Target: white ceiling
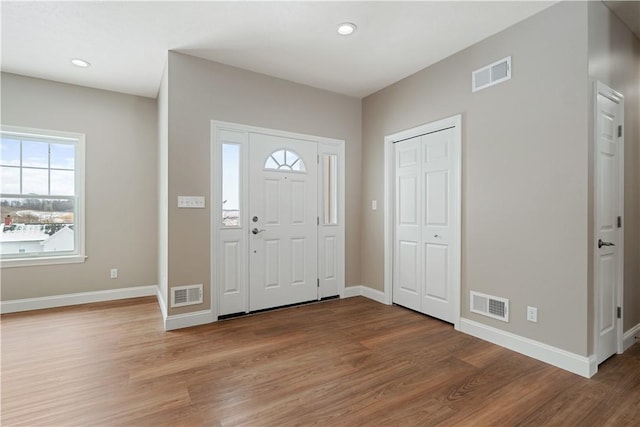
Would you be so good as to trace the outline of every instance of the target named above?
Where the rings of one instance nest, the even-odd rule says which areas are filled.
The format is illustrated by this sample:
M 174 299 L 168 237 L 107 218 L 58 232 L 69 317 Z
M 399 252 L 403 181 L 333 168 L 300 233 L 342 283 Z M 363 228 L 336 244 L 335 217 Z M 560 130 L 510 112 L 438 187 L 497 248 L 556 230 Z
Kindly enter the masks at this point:
M 3 71 L 109 90 L 151 97 L 156 96 L 168 50 L 173 50 L 300 83 L 356 97 L 366 96 L 514 24 L 550 6 L 555 2 L 398 2 L 240 2 L 131 2 L 26 2 L 1 2 L 1 67 Z M 359 28 L 354 35 L 347 37 L 336 35 L 336 25 L 345 21 L 355 22 Z M 85 70 L 74 67 L 68 61 L 77 57 L 85 59 L 93 65 Z M 500 58 L 487 58 L 488 63 Z

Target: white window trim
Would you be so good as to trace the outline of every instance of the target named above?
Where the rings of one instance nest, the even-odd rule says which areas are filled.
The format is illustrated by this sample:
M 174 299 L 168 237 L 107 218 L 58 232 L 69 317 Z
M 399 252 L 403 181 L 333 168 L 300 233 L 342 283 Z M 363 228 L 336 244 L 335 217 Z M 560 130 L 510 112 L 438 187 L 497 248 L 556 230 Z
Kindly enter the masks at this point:
M 75 186 L 77 218 L 74 218 L 74 225 L 76 242 L 76 250 L 73 254 L 34 256 L 17 257 L 6 259 L 0 257 L 0 268 L 21 267 L 76 263 L 81 263 L 86 260 L 85 249 L 85 134 L 5 125 L 0 125 L 1 132 L 14 133 L 23 136 L 41 137 L 44 136 L 56 138 L 71 139 L 77 140 L 77 146 L 75 162 Z

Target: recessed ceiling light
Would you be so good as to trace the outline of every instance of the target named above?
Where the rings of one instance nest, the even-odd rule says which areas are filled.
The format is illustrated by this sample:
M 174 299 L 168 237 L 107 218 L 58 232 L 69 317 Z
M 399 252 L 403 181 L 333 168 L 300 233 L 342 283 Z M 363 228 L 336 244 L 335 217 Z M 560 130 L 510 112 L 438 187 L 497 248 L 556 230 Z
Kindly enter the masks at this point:
M 356 28 L 357 28 L 355 24 L 347 22 L 338 25 L 337 30 L 338 34 L 346 36 L 346 35 L 350 35 L 355 32 Z
M 91 64 L 83 59 L 75 58 L 76 59 L 72 59 L 71 62 L 72 64 L 78 67 L 85 68 L 89 67 Z

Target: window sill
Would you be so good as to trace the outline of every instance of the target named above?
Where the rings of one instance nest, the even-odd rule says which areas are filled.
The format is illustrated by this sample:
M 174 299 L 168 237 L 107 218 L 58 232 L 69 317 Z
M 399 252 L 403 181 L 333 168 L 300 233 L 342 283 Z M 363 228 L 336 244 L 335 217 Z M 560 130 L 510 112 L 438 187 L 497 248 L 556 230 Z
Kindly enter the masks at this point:
M 87 257 L 83 255 L 73 255 L 69 256 L 42 257 L 24 258 L 0 259 L 0 268 L 23 267 L 39 266 L 78 263 L 84 263 Z

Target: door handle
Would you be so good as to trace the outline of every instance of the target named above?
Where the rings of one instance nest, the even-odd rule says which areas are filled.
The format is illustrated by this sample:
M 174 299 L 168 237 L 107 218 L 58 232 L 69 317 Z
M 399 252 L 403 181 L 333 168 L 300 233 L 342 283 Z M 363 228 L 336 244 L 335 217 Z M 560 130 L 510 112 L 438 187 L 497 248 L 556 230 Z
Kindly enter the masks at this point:
M 256 235 L 262 232 L 267 231 L 263 229 L 254 228 L 251 230 L 252 234 Z
M 615 244 L 611 242 L 606 242 L 601 239 L 599 239 L 598 242 L 598 248 L 602 248 L 604 246 L 615 246 Z

